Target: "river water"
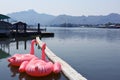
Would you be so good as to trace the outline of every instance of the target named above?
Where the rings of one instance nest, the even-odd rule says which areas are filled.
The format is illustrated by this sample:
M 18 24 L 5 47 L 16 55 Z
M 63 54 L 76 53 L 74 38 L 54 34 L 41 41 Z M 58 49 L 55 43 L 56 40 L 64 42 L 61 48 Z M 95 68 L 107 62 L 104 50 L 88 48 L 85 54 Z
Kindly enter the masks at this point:
M 54 32 L 56 36 L 47 38 L 42 38 L 41 37 L 42 41 L 46 42 L 48 47 L 58 56 L 64 60 L 68 63 L 81 74 L 89 80 L 120 80 L 120 29 L 112 29 L 92 28 L 65 28 L 57 27 L 59 28 L 53 27 L 47 27 L 47 31 L 50 32 Z M 0 75 L 2 80 L 47 80 L 69 80 L 61 73 L 57 75 L 53 74 L 50 75 L 50 76 L 39 78 L 31 77 L 29 76 L 25 73 L 19 73 L 18 71 L 18 67 L 16 67 L 10 66 L 8 62 L 7 63 L 7 58 L 15 54 L 16 53 L 21 53 L 21 54 L 25 53 L 29 53 L 30 47 L 30 43 L 32 39 L 33 38 L 12 38 L 6 39 L 0 38 Z M 39 57 L 40 57 L 40 53 L 41 51 L 38 46 L 35 46 L 35 55 Z

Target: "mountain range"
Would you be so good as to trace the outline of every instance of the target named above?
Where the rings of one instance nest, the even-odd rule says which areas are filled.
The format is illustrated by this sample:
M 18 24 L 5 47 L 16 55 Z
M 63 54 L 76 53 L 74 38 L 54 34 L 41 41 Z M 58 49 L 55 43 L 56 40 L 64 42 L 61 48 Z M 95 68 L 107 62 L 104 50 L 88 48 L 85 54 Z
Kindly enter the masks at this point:
M 31 10 L 27 10 L 29 11 L 13 12 L 15 13 L 6 14 L 10 17 L 11 17 L 12 20 L 21 21 L 28 23 L 26 24 L 34 25 L 38 23 L 42 24 L 43 25 L 48 25 L 61 24 L 65 23 L 80 24 L 104 24 L 109 22 L 116 23 L 120 23 L 120 14 L 114 13 L 108 14 L 108 15 L 92 16 L 78 16 L 64 15 L 60 15 L 56 16 L 47 14 L 42 14 L 35 12 L 37 11 Z

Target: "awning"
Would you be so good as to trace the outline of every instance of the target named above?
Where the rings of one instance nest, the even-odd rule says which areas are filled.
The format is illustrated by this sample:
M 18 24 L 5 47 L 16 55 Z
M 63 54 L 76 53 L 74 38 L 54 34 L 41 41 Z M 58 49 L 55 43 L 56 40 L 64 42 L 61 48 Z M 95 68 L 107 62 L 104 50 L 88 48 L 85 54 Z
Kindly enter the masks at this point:
M 1 14 L 0 15 L 0 19 L 9 19 L 11 17 Z

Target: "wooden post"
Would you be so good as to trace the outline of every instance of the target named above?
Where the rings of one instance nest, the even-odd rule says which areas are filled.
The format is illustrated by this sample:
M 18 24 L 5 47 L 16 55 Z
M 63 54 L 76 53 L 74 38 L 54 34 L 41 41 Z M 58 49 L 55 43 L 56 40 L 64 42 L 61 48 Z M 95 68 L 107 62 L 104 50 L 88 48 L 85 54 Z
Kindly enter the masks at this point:
M 24 33 L 26 33 L 26 30 L 27 24 L 24 24 Z
M 38 34 L 40 32 L 41 34 L 40 27 L 40 23 L 38 23 Z
M 25 51 L 27 47 L 26 41 L 27 42 L 25 39 L 24 43 L 24 47 Z
M 51 61 L 56 62 L 60 62 L 61 63 L 62 71 L 66 77 L 70 80 L 88 80 L 84 77 L 74 69 L 67 63 L 65 61 L 58 57 L 46 46 L 45 52 L 47 56 Z M 38 38 L 40 37 L 36 37 L 36 40 L 39 46 L 42 47 L 43 42 Z
M 16 33 L 18 33 L 18 24 L 16 24 Z
M 17 39 L 16 44 L 16 49 L 19 49 L 19 41 Z

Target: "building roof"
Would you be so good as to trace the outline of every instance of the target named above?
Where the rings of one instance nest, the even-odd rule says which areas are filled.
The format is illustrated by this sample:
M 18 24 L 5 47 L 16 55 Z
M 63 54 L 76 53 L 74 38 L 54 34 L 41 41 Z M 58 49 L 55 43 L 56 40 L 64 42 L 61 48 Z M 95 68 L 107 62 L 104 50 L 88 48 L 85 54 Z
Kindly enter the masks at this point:
M 0 19 L 9 19 L 11 17 L 1 14 L 0 15 Z
M 19 21 L 21 22 L 17 22 L 12 25 L 26 25 L 26 23 Z

